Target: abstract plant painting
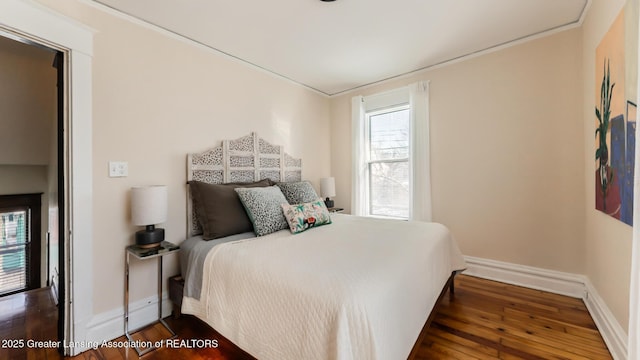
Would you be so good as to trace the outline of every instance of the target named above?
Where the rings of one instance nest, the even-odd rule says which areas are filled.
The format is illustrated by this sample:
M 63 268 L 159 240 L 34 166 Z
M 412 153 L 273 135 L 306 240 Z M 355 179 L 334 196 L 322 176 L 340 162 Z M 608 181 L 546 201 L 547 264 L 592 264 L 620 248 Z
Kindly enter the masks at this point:
M 629 14 L 636 14 L 637 0 L 633 0 L 628 2 L 596 49 L 596 86 L 595 109 L 596 124 L 595 135 L 595 204 L 597 209 L 629 225 L 633 224 L 633 183 L 634 173 L 637 79 L 637 43 L 638 21 Z

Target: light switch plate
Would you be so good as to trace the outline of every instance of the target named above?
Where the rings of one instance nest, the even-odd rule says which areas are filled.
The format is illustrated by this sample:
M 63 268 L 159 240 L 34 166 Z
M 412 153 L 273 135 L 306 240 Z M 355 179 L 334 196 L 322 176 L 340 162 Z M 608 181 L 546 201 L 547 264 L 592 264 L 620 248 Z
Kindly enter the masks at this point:
M 110 161 L 109 164 L 109 177 L 124 177 L 128 176 L 128 164 L 127 162 L 119 161 Z

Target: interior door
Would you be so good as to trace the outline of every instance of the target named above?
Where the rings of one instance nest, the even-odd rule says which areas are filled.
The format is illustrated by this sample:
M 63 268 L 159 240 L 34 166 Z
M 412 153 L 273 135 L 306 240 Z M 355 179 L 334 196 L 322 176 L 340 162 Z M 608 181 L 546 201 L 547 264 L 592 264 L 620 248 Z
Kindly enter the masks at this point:
M 58 299 L 58 336 L 59 344 L 64 344 L 65 326 L 66 298 L 65 275 L 65 251 L 64 247 L 65 241 L 65 195 L 66 191 L 65 182 L 66 165 L 65 146 L 66 142 L 65 135 L 65 112 L 64 105 L 65 101 L 64 96 L 65 92 L 64 75 L 65 61 L 63 52 L 57 51 L 53 65 L 57 70 L 57 170 L 57 187 L 55 191 L 51 191 L 49 215 L 50 219 L 50 227 L 49 231 L 50 241 L 50 254 L 49 262 L 51 269 L 52 282 L 56 284 Z M 59 352 L 64 354 L 64 348 L 60 345 Z

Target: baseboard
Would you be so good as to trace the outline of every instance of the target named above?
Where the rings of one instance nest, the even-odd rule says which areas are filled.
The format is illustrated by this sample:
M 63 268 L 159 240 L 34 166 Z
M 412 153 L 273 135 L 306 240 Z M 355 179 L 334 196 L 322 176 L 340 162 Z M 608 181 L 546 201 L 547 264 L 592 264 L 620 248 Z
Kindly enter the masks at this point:
M 587 308 L 611 353 L 615 360 L 627 360 L 627 334 L 613 315 L 594 287 L 586 276 L 550 270 L 487 259 L 466 256 L 467 268 L 464 274 L 515 285 L 583 299 Z
M 584 301 L 588 309 L 607 345 L 614 359 L 618 360 L 627 359 L 628 349 L 628 337 L 626 332 L 615 318 L 588 278 L 587 277 L 585 284 L 587 291 L 587 296 Z
M 550 292 L 577 298 L 585 298 L 586 294 L 585 280 L 586 278 L 582 275 L 573 274 L 504 262 L 494 260 L 465 256 L 466 261 L 468 266 L 464 273 L 470 275 L 511 284 Z
M 103 342 L 112 340 L 124 335 L 124 306 L 99 314 L 93 316 L 87 326 L 87 330 L 86 339 L 83 344 L 76 349 L 75 354 L 88 350 L 95 344 L 99 344 Z M 158 303 L 157 296 L 151 296 L 129 304 L 129 329 L 133 330 L 157 320 L 158 308 Z M 162 317 L 170 315 L 172 308 L 172 304 L 168 299 L 168 292 L 164 292 L 162 298 Z

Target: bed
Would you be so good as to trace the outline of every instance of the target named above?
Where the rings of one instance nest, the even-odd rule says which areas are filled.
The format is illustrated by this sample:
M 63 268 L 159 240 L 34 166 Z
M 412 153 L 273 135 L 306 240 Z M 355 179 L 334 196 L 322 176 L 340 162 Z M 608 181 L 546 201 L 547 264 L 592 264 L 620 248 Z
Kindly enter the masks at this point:
M 375 219 L 339 214 L 330 214 L 330 224 L 317 227 L 295 234 L 289 229 L 278 230 L 258 237 L 252 232 L 242 232 L 207 240 L 203 240 L 203 217 L 189 197 L 187 209 L 188 239 L 181 244 L 181 266 L 185 284 L 182 312 L 195 315 L 255 358 L 266 360 L 273 359 L 405 359 L 410 355 L 434 307 L 456 272 L 464 268 L 465 264 L 456 243 L 447 228 L 437 223 Z M 212 184 L 270 181 L 295 183 L 301 180 L 302 162 L 286 154 L 280 146 L 271 145 L 253 133 L 240 139 L 223 141 L 222 145 L 205 152 L 188 156 L 188 180 Z

